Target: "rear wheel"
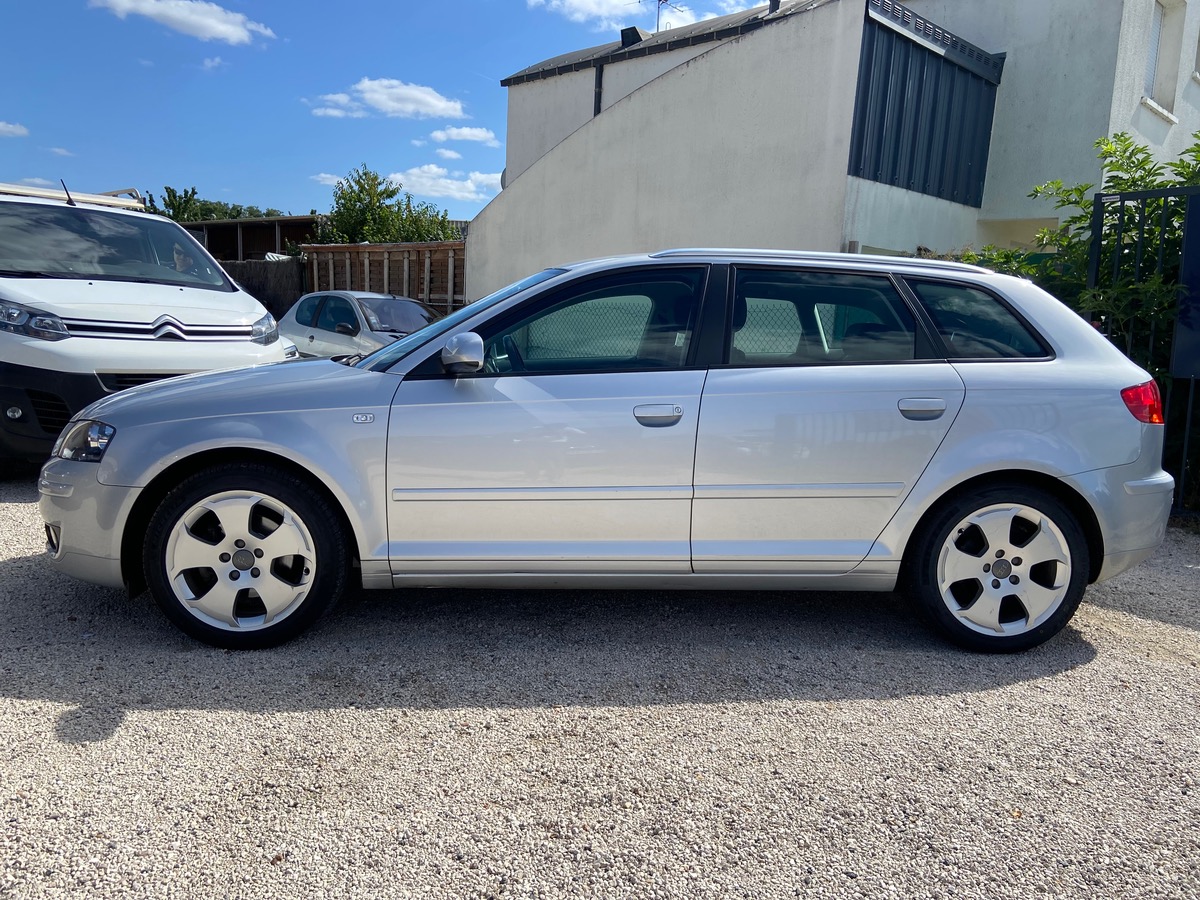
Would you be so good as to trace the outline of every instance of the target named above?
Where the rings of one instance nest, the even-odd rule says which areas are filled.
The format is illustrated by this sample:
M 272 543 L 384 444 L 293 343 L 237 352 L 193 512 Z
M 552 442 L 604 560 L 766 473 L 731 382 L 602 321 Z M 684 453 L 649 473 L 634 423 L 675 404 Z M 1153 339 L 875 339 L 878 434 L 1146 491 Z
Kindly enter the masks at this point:
M 928 620 L 950 640 L 970 649 L 993 652 L 1012 652 L 1031 648 L 1051 638 L 1065 627 L 1081 602 L 1089 572 L 1088 544 L 1072 513 L 1049 493 L 1015 484 L 978 490 L 945 505 L 929 522 L 913 549 L 910 586 L 914 602 Z
M 191 636 L 211 645 L 232 649 L 251 649 L 276 645 L 295 637 L 336 604 L 347 586 L 349 566 L 347 539 L 330 504 L 299 479 L 262 465 L 229 465 L 212 468 L 188 478 L 165 497 L 149 522 L 143 560 L 147 583 L 157 604 L 172 622 Z

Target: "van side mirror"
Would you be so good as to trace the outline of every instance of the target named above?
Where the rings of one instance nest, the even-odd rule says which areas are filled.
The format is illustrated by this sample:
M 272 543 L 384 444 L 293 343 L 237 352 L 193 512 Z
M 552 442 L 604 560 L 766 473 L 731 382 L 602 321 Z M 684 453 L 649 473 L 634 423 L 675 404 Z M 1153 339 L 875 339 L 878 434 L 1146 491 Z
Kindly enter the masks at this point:
M 468 374 L 480 371 L 484 364 L 484 348 L 482 338 L 473 331 L 454 335 L 447 342 L 441 353 L 441 363 L 448 374 Z

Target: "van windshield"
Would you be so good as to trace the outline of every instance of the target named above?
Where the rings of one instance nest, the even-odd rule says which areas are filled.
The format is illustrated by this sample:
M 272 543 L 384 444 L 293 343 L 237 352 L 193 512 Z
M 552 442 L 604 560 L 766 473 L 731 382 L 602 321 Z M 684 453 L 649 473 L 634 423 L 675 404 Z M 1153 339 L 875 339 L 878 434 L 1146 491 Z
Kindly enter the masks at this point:
M 178 224 L 148 215 L 112 213 L 70 206 L 0 202 L 0 276 L 62 278 L 159 283 L 230 292 L 236 289 L 200 244 Z

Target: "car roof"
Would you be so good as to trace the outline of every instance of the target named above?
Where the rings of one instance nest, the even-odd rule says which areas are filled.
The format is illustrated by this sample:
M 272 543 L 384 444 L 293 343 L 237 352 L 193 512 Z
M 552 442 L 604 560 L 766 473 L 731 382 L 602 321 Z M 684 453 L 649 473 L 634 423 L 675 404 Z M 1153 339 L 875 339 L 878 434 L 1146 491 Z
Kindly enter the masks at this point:
M 925 259 L 896 256 L 814 251 L 742 248 L 675 248 L 644 254 L 605 257 L 574 262 L 560 268 L 573 269 L 652 262 L 662 260 L 696 262 L 735 262 L 756 263 L 771 262 L 790 263 L 801 262 L 858 268 L 870 268 L 891 271 L 918 271 L 928 273 L 967 273 L 977 275 L 993 275 L 992 270 L 970 264 L 949 260 Z
M 353 297 L 357 299 L 383 299 L 406 300 L 412 302 L 420 302 L 406 296 L 383 293 L 340 289 L 335 289 L 331 290 L 322 290 L 310 292 L 308 296 L 333 294 Z

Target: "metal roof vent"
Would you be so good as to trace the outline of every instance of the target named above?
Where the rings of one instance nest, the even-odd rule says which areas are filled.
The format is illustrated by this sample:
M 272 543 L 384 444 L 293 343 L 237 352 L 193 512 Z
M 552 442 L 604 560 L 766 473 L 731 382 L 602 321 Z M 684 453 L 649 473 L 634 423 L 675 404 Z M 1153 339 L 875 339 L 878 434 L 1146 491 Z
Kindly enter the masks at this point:
M 636 26 L 631 26 L 621 30 L 621 42 L 622 48 L 627 48 L 639 43 L 652 36 L 649 32 L 647 32 Z
M 769 15 L 776 13 L 779 9 L 781 4 L 781 0 L 770 0 L 768 14 Z

